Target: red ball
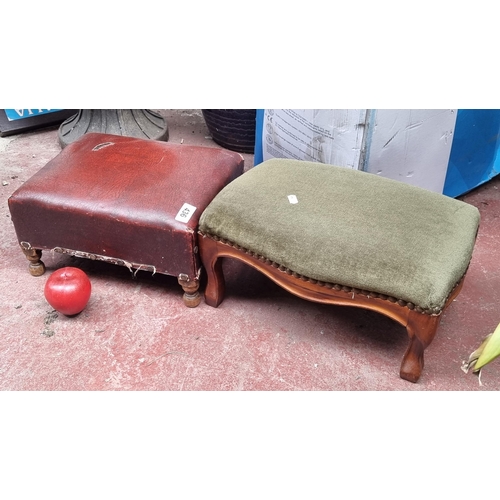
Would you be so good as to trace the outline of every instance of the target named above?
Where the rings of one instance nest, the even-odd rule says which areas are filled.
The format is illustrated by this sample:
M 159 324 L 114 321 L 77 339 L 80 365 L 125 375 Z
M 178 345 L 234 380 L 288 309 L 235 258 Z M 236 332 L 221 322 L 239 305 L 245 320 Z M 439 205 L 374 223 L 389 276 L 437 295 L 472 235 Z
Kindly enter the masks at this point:
M 64 267 L 53 272 L 46 282 L 44 290 L 44 294 L 47 301 L 55 310 L 65 315 L 70 316 L 80 313 L 86 306 L 90 298 L 91 292 L 91 283 L 86 273 L 79 269 L 74 267 Z

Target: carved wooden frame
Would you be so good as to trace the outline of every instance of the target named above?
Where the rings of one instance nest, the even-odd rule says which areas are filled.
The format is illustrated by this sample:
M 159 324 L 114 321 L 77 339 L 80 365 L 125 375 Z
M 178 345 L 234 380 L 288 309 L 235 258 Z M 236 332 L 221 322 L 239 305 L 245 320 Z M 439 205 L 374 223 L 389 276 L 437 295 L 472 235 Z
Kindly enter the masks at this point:
M 453 289 L 441 311 L 432 313 L 425 311 L 408 302 L 381 294 L 311 279 L 296 273 L 234 244 L 200 232 L 199 243 L 200 256 L 207 275 L 207 283 L 205 291 L 205 301 L 209 306 L 218 307 L 224 298 L 225 284 L 222 267 L 222 257 L 235 258 L 251 266 L 265 275 L 284 289 L 301 298 L 315 302 L 337 305 L 344 305 L 372 310 L 385 315 L 396 321 L 406 328 L 410 340 L 399 370 L 401 378 L 414 383 L 419 380 L 424 364 L 424 351 L 434 339 L 443 312 L 459 293 L 463 285 L 465 274 Z

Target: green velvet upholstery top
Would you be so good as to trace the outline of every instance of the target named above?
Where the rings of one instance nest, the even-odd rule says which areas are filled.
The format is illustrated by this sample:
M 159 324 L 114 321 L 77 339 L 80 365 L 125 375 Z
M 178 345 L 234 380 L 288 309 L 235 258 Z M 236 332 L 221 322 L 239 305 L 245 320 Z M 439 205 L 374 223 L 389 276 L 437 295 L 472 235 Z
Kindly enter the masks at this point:
M 225 187 L 208 206 L 200 218 L 199 229 L 203 233 L 220 237 L 276 262 L 297 273 L 318 280 L 379 293 L 412 303 L 426 311 L 436 313 L 441 311 L 450 292 L 467 270 L 472 254 L 480 218 L 477 208 L 455 199 L 400 182 L 357 170 L 310 162 L 285 159 L 270 159 L 253 168 Z M 295 195 L 297 203 L 290 203 L 288 195 Z

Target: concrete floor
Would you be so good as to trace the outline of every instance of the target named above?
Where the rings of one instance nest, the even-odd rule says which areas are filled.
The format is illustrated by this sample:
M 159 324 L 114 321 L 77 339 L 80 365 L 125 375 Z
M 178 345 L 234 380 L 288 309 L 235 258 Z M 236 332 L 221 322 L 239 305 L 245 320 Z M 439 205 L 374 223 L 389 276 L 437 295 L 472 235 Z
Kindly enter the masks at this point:
M 479 385 L 478 377 L 461 371 L 461 364 L 500 320 L 500 175 L 462 198 L 480 209 L 482 221 L 472 261 L 462 292 L 444 315 L 436 338 L 426 352 L 424 370 L 419 383 L 413 384 L 399 378 L 400 363 L 408 342 L 406 330 L 386 317 L 367 311 L 316 304 L 292 296 L 252 269 L 236 261 L 225 260 L 227 287 L 225 300 L 217 310 L 203 303 L 194 310 L 184 307 L 176 278 L 139 271 L 134 278 L 127 268 L 45 252 L 46 275 L 36 278 L 28 273 L 26 260 L 19 248 L 7 205 L 9 195 L 58 153 L 57 126 L 0 139 L 0 253 L 0 287 L 3 291 L 0 306 L 0 389 L 7 391 L 100 391 L 104 390 L 195 391 L 344 391 L 488 391 L 500 389 L 500 360 L 485 368 Z M 80 267 L 90 276 L 93 289 L 89 304 L 81 314 L 72 318 L 54 314 L 43 295 L 45 281 L 55 269 L 68 265 Z M 200 110 L 161 110 L 169 124 L 170 142 L 218 147 L 211 139 Z M 253 165 L 253 155 L 244 155 L 247 169 Z

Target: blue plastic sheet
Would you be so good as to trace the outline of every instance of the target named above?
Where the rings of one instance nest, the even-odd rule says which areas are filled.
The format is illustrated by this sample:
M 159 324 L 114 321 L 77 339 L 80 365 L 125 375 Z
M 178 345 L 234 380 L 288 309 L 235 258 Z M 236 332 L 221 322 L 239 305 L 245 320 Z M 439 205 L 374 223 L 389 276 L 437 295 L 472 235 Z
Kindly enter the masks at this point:
M 443 194 L 453 197 L 459 196 L 486 182 L 500 173 L 500 159 L 499 155 L 500 141 L 500 110 L 477 110 L 468 109 L 464 110 L 458 110 L 453 142 L 443 190 Z

